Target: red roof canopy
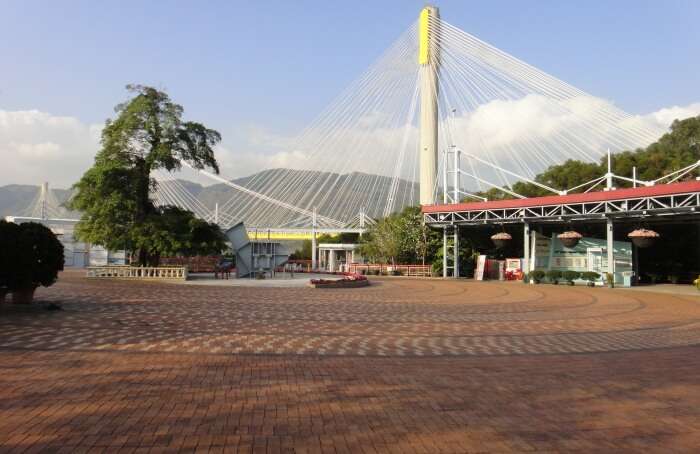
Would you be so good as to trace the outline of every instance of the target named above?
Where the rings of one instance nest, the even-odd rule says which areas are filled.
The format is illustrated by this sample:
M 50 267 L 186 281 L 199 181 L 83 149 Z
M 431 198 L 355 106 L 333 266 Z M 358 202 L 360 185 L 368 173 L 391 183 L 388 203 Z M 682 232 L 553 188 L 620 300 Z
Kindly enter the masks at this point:
M 559 196 L 557 195 L 531 198 L 449 204 L 422 205 L 422 213 L 449 212 L 460 212 L 490 209 L 503 209 L 558 205 L 565 204 L 585 203 L 659 196 L 690 193 L 700 192 L 700 181 L 695 180 L 677 183 L 664 184 L 648 187 L 627 188 L 610 191 L 601 191 Z

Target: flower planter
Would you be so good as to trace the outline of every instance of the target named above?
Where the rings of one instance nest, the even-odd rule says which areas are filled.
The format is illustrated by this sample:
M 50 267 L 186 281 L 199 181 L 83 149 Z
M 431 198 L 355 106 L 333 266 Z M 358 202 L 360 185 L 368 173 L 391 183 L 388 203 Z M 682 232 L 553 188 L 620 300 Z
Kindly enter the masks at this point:
M 512 236 L 508 233 L 502 232 L 503 233 L 498 233 L 492 236 L 491 235 L 491 239 L 494 244 L 496 248 L 501 249 L 509 245 L 511 240 L 512 240 Z
M 656 242 L 660 236 L 658 233 L 652 230 L 644 229 L 637 229 L 628 234 L 628 238 L 632 241 L 634 245 L 640 248 L 647 248 L 653 246 Z
M 12 302 L 15 304 L 31 304 L 33 300 L 36 287 L 27 288 L 15 290 L 12 291 Z
M 368 286 L 371 284 L 368 280 L 348 280 L 340 279 L 338 280 L 324 280 L 320 282 L 310 282 L 308 285 L 313 288 L 327 288 L 331 289 L 336 288 L 356 288 Z
M 573 231 L 566 231 L 556 236 L 564 246 L 568 248 L 572 248 L 576 246 L 579 242 L 582 237 L 582 235 L 577 232 Z

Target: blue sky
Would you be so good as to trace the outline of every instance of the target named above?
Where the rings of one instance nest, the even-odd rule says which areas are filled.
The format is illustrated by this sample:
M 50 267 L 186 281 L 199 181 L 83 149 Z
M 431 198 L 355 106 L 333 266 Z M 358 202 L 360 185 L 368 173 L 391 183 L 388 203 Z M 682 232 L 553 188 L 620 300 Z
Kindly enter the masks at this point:
M 199 120 L 224 133 L 224 143 L 237 143 L 250 124 L 281 134 L 293 134 L 310 121 L 416 19 L 423 1 L 204 1 L 0 1 L 0 110 L 13 111 L 34 109 L 54 115 L 74 117 L 87 124 L 101 123 L 112 114 L 113 106 L 127 97 L 123 85 L 134 82 L 159 86 L 185 107 L 187 117 Z M 611 100 L 631 113 L 647 113 L 663 107 L 700 102 L 700 1 L 494 1 L 444 1 L 438 2 L 443 19 L 512 54 L 592 94 Z

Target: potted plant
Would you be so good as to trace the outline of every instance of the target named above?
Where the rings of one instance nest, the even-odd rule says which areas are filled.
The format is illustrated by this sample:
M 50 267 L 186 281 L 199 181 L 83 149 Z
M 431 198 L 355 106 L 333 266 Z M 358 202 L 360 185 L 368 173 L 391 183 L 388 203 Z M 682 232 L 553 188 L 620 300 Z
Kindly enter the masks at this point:
M 606 273 L 606 281 L 609 288 L 614 288 L 614 274 L 612 273 Z
M 547 278 L 550 282 L 551 283 L 557 285 L 560 278 L 561 280 L 562 276 L 562 272 L 559 270 L 548 270 L 546 274 Z
M 535 270 L 530 273 L 530 275 L 534 283 L 539 284 L 545 276 L 545 272 L 542 270 Z
M 579 242 L 583 235 L 575 231 L 566 231 L 556 236 L 566 248 L 572 248 L 576 246 Z
M 594 272 L 590 271 L 588 271 L 581 273 L 581 275 L 582 279 L 586 280 L 588 286 L 593 287 L 595 286 L 595 281 L 597 281 L 600 277 L 599 273 Z
M 54 284 L 58 277 L 58 272 L 64 269 L 64 247 L 52 231 L 42 224 L 29 222 L 18 225 L 16 246 L 17 254 L 15 265 L 10 269 L 8 286 L 12 294 L 13 303 L 27 304 L 32 302 L 35 290 L 39 285 L 47 287 Z
M 657 232 L 647 229 L 637 229 L 628 234 L 628 238 L 630 238 L 634 245 L 640 248 L 646 248 L 650 247 L 657 241 L 660 236 Z
M 569 270 L 565 270 L 562 275 L 565 281 L 566 280 L 567 281 L 569 285 L 573 286 L 574 284 L 574 280 L 578 279 L 581 275 L 581 273 L 577 271 Z
M 19 225 L 1 220 L 0 220 L 0 304 L 4 302 L 7 294 L 9 291 L 11 270 L 16 266 L 17 256 L 17 243 L 19 232 Z
M 505 232 L 501 232 L 491 236 L 491 239 L 496 247 L 500 249 L 505 247 L 509 244 L 512 239 L 511 235 Z

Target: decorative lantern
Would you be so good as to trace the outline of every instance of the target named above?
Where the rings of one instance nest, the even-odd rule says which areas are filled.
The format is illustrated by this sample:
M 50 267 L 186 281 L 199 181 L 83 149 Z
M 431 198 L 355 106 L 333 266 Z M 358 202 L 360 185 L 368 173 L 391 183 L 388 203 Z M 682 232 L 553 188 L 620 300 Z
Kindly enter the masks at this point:
M 575 231 L 566 231 L 556 236 L 566 248 L 572 248 L 576 246 L 579 242 L 583 235 Z
M 512 237 L 509 233 L 502 232 L 491 236 L 491 239 L 496 247 L 499 249 L 506 247 L 512 239 Z
M 628 234 L 628 238 L 634 243 L 634 245 L 640 248 L 646 248 L 652 246 L 660 236 L 657 232 L 647 229 L 636 229 Z

